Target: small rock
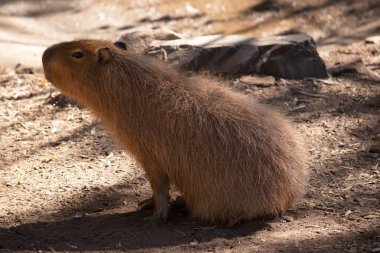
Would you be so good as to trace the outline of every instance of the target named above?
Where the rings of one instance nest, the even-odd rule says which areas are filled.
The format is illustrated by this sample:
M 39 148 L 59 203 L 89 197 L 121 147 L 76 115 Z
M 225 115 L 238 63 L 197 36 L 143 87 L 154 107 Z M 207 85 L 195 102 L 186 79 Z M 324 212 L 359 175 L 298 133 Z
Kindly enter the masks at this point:
M 350 210 L 349 210 L 345 212 L 344 216 L 346 216 L 346 217 L 353 212 Z
M 195 246 L 199 244 L 197 240 L 195 240 L 191 242 L 190 243 L 191 246 Z
M 282 217 L 285 221 L 290 222 L 294 221 L 294 218 L 290 216 L 282 216 Z
M 246 83 L 247 84 L 251 84 L 260 87 L 269 87 L 275 84 L 275 78 L 271 76 L 257 76 L 247 75 L 249 76 L 244 76 L 240 78 L 240 82 Z
M 378 36 L 374 36 L 366 38 L 365 41 L 366 43 L 375 44 L 380 44 L 380 35 L 376 35 Z
M 53 132 L 53 134 L 58 132 L 58 129 L 55 127 L 51 127 L 51 129 L 50 130 L 52 134 Z
M 328 71 L 332 76 L 336 77 L 341 76 L 345 74 L 356 73 L 368 76 L 372 79 L 380 81 L 380 76 L 365 66 L 364 61 L 360 58 L 355 58 L 349 62 L 343 63 L 329 69 Z
M 378 218 L 380 217 L 380 213 L 378 212 L 369 212 L 367 213 L 362 215 L 363 218 L 366 219 L 371 219 Z
M 373 148 L 372 146 L 369 150 L 369 153 L 375 153 L 380 154 L 380 146 L 376 147 L 375 145 Z
M 185 8 L 187 12 L 193 14 L 197 14 L 201 12 L 197 9 L 198 8 L 193 7 L 190 3 L 187 3 L 185 7 Z

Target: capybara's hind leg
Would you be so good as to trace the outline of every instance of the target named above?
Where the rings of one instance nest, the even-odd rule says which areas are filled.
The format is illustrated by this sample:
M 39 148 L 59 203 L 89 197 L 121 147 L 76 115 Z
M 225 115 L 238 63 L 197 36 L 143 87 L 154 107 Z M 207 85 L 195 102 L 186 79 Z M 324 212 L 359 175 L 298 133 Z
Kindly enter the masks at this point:
M 152 216 L 147 219 L 150 220 L 158 220 L 167 221 L 168 216 L 169 204 L 169 181 L 167 175 L 159 173 L 159 175 L 155 170 L 154 174 L 150 174 L 147 170 L 147 176 L 152 188 L 153 193 L 152 202 L 154 199 L 154 204 L 152 203 L 148 200 L 145 204 L 147 206 L 154 205 L 154 212 Z

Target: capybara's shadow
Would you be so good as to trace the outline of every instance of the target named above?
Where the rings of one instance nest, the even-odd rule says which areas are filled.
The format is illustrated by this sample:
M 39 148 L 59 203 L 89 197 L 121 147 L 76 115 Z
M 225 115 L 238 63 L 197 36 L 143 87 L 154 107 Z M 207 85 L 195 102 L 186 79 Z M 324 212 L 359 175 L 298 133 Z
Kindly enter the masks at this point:
M 150 211 L 143 210 L 126 213 L 118 213 L 79 217 L 79 218 L 74 217 L 58 221 L 46 222 L 40 222 L 24 224 L 10 228 L 0 228 L 0 250 L 6 250 L 15 251 L 19 250 L 78 251 L 105 250 L 122 250 L 145 249 L 169 246 L 189 247 L 193 241 L 207 242 L 217 238 L 231 238 L 249 235 L 263 229 L 267 226 L 267 219 L 258 219 L 254 221 L 242 223 L 232 228 L 221 226 L 208 225 L 192 219 L 186 218 L 171 210 L 171 220 L 165 224 L 161 223 L 152 223 L 143 220 L 148 215 Z

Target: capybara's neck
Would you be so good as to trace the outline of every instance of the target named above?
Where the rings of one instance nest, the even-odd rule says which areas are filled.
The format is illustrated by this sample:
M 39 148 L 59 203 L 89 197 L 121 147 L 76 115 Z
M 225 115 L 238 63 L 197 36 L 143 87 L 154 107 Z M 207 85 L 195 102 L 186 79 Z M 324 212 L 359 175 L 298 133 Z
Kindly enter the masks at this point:
M 99 82 L 104 82 L 94 85 L 101 88 L 97 90 L 90 88 L 88 92 L 92 94 L 83 98 L 85 105 L 92 109 L 102 120 L 107 125 L 115 126 L 119 121 L 128 122 L 123 128 L 134 125 L 138 125 L 143 121 L 146 126 L 153 118 L 158 117 L 157 113 L 162 112 L 167 112 L 173 110 L 176 104 L 186 98 L 186 90 L 193 88 L 183 73 L 175 71 L 169 67 L 162 67 L 159 62 L 149 60 L 135 56 L 130 59 L 123 56 L 108 72 L 104 73 L 105 77 L 99 78 Z

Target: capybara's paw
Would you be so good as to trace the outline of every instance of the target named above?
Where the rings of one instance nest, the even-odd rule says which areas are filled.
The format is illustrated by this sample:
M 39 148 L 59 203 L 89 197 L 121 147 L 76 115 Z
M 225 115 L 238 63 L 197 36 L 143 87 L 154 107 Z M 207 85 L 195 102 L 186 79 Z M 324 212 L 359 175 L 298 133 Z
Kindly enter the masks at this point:
M 189 210 L 186 204 L 186 202 L 183 196 L 178 196 L 172 204 L 175 209 L 180 213 L 183 215 L 187 215 L 189 214 Z
M 138 202 L 138 204 L 139 208 L 143 210 L 147 210 L 154 209 L 155 207 L 155 202 L 154 197 L 151 197 L 151 198 L 143 200 L 143 201 Z
M 186 207 L 186 203 L 184 198 L 181 194 L 181 196 L 176 197 L 175 201 L 173 202 L 173 206 L 176 208 L 181 209 L 185 209 Z
M 168 209 L 167 207 L 159 210 L 155 210 L 153 214 L 152 215 L 145 218 L 144 217 L 144 221 L 153 222 L 161 221 L 165 223 L 167 222 L 168 218 Z
M 242 217 L 240 216 L 238 216 L 234 218 L 230 218 L 227 223 L 227 227 L 230 228 L 231 228 L 238 224 L 242 221 Z

